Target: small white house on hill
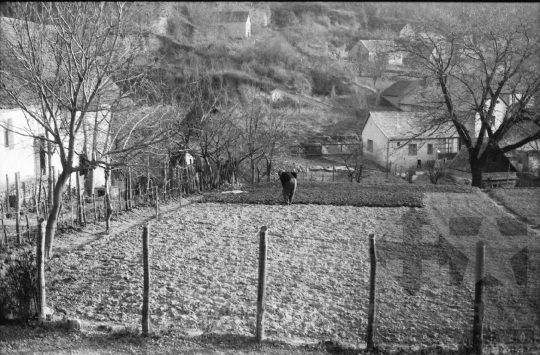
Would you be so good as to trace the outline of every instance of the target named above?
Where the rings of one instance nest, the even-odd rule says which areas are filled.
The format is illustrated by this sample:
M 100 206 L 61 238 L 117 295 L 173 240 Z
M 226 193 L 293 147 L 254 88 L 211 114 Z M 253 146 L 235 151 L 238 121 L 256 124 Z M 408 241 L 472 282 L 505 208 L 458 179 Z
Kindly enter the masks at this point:
M 425 119 L 424 113 L 389 111 L 371 111 L 362 133 L 363 151 L 365 156 L 371 158 L 381 165 L 393 169 L 397 166 L 397 170 L 413 168 L 424 168 L 427 162 L 454 156 L 460 149 L 460 140 L 458 134 L 452 126 L 442 127 L 436 131 L 432 129 L 424 132 L 422 123 Z
M 233 38 L 250 38 L 252 35 L 251 26 L 252 22 L 250 13 L 247 11 L 229 11 L 225 12 L 221 12 L 215 13 L 216 24 L 227 34 Z

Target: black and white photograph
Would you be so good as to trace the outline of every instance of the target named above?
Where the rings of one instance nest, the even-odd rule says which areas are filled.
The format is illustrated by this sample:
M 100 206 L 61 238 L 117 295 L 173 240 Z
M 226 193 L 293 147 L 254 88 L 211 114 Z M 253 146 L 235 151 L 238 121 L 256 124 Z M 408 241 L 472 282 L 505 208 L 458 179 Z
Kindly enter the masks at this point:
M 0 2 L 0 355 L 28 354 L 345 355 L 540 354 L 540 2 L 108 2 Z

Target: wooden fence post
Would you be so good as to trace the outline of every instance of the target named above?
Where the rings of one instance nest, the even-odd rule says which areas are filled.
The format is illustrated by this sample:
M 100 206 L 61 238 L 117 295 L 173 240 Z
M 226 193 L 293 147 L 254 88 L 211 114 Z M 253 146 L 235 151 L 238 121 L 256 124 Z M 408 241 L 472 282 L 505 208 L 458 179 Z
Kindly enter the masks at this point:
M 22 245 L 22 240 L 20 230 L 20 200 L 19 185 L 20 173 L 18 172 L 16 173 L 15 174 L 15 180 L 16 198 L 15 215 L 16 223 L 16 227 L 17 241 L 18 245 Z
M 130 211 L 133 207 L 133 200 L 132 181 L 132 172 L 130 166 L 128 169 L 129 191 L 128 189 L 128 192 L 129 200 L 128 198 L 129 206 Z
M 87 224 L 87 220 L 86 205 L 84 195 L 84 190 L 81 196 L 82 198 L 82 205 L 83 219 L 83 223 L 85 227 Z
M 6 194 L 5 199 L 6 209 L 5 214 L 6 212 L 6 218 L 10 210 L 9 197 L 9 177 L 7 173 L 6 176 Z
M 92 198 L 94 214 L 94 225 L 97 221 L 97 208 L 95 199 L 95 195 L 96 194 L 92 193 Z
M 121 184 L 118 189 L 118 199 L 119 207 L 118 212 L 122 210 L 122 205 L 121 188 Z
M 126 171 L 125 184 L 125 197 L 124 195 L 125 203 L 125 210 L 127 211 L 129 210 L 128 205 L 128 199 L 129 183 L 128 174 Z
M 483 300 L 484 278 L 484 261 L 485 245 L 483 241 L 479 241 L 476 245 L 476 257 L 475 290 L 473 329 L 473 349 L 476 354 L 483 354 L 482 341 L 483 343 L 483 325 L 484 307 Z
M 146 169 L 147 171 L 146 176 L 147 174 L 146 194 L 146 202 L 149 203 L 149 199 L 150 193 L 149 195 L 150 187 L 150 168 L 149 170 L 150 164 L 150 157 L 148 154 L 147 159 L 147 165 Z
M 78 170 L 76 173 L 76 178 L 77 198 L 78 218 L 79 225 L 83 225 L 84 222 L 83 215 L 82 199 L 80 187 L 80 175 Z
M 178 169 L 179 183 L 178 181 L 179 197 L 180 209 L 182 206 L 182 169 L 180 166 Z
M 46 304 L 45 285 L 44 259 L 45 249 L 45 226 L 44 219 L 40 218 L 38 224 L 38 235 L 37 242 L 36 259 L 36 263 L 38 274 L 38 318 L 40 323 L 43 323 L 45 320 L 45 308 Z
M 367 350 L 370 351 L 372 350 L 374 345 L 373 338 L 376 304 L 375 298 L 376 280 L 376 247 L 375 238 L 374 234 L 369 234 L 369 243 L 370 263 L 371 267 L 370 274 L 370 287 L 369 300 L 368 319 L 366 339 L 367 346 Z
M 5 245 L 6 249 L 7 251 L 9 247 L 9 243 L 7 235 L 6 226 L 5 227 L 4 222 L 2 218 L 1 220 L 3 232 L 3 242 L 1 243 L 0 244 Z
M 159 200 L 158 191 L 158 187 L 156 184 L 155 189 L 155 203 L 156 219 L 159 220 Z
M 74 225 L 73 211 L 74 207 L 73 206 L 73 202 L 70 196 L 69 204 L 70 202 L 71 218 L 71 227 L 75 226 Z
M 25 182 L 23 182 L 21 183 L 22 187 L 22 206 L 25 207 L 27 206 L 26 199 L 26 187 L 27 187 Z M 20 172 L 19 174 L 19 179 L 20 177 Z
M 30 227 L 29 223 L 28 214 L 26 214 L 25 217 L 26 217 L 27 231 L 27 238 L 28 242 L 31 242 Z
M 163 194 L 163 200 L 167 199 L 166 198 L 167 188 L 168 174 L 168 170 L 167 163 L 165 160 L 163 165 L 164 169 L 164 177 Z
M 259 261 L 259 274 L 258 285 L 257 308 L 256 335 L 256 342 L 261 343 L 264 338 L 264 317 L 265 309 L 266 287 L 266 274 L 267 246 L 267 227 L 263 226 L 260 230 L 260 238 Z
M 110 169 L 106 167 L 105 174 L 105 188 L 104 205 L 105 215 L 106 233 L 108 234 L 110 230 L 110 221 L 112 216 L 113 210 L 111 200 L 110 189 L 111 191 L 109 184 Z
M 149 333 L 149 317 L 150 311 L 149 307 L 150 293 L 150 279 L 149 256 L 149 224 L 143 227 L 143 270 L 144 274 L 143 287 L 143 296 L 142 319 L 142 334 L 147 337 Z

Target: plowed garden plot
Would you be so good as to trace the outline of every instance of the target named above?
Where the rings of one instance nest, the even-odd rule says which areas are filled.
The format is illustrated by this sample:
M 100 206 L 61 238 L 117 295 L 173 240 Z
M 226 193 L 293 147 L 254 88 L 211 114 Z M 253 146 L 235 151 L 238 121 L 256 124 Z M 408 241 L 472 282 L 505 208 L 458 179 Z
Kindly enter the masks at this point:
M 481 193 L 424 193 L 410 190 L 422 196 L 421 205 L 426 207 L 362 207 L 307 204 L 279 205 L 279 188 L 274 187 L 274 199 L 267 205 L 255 202 L 258 195 L 248 192 L 251 204 L 235 203 L 195 203 L 150 224 L 151 274 L 151 326 L 153 331 L 171 331 L 177 334 L 201 333 L 228 336 L 252 337 L 255 331 L 259 228 L 267 225 L 269 238 L 266 331 L 270 339 L 303 338 L 310 341 L 336 340 L 351 344 L 355 349 L 363 349 L 368 306 L 369 268 L 368 235 L 375 232 L 379 253 L 375 342 L 384 347 L 432 346 L 437 344 L 454 349 L 471 330 L 474 290 L 474 251 L 470 247 L 481 237 L 486 243 L 486 273 L 490 276 L 486 292 L 486 342 L 505 342 L 506 327 L 530 330 L 538 334 L 539 304 L 534 302 L 534 293 L 538 292 L 537 273 L 540 262 L 536 256 L 530 256 L 528 285 L 517 285 L 509 258 L 526 245 L 533 249 L 538 245 L 538 233 L 522 226 L 517 234 L 513 231 L 518 223 Z M 86 246 L 50 260 L 47 266 L 47 297 L 55 309 L 94 325 L 121 325 L 140 329 L 142 300 L 142 228 L 138 227 L 110 236 L 105 236 Z M 464 255 L 463 278 L 457 284 L 453 278 L 448 257 L 456 254 L 457 249 Z M 325 195 L 341 197 L 339 188 Z M 307 195 L 313 193 L 307 184 L 302 186 Z M 410 284 L 418 285 L 416 292 L 410 292 Z M 425 254 L 425 247 L 436 252 L 432 255 Z
M 366 208 L 304 205 L 285 208 L 278 206 L 231 205 L 208 203 L 191 205 L 162 222 L 151 224 L 152 324 L 155 329 L 199 329 L 205 332 L 252 335 L 255 327 L 257 280 L 258 229 L 265 224 L 269 229 L 269 255 L 267 313 L 266 323 L 268 336 L 277 338 L 291 336 L 314 339 L 338 339 L 353 343 L 363 342 L 366 327 L 369 271 L 367 244 L 369 232 L 399 236 L 402 228 L 400 219 L 410 208 Z M 97 322 L 121 323 L 139 328 L 142 293 L 141 229 L 136 229 L 109 239 L 102 239 L 87 247 L 51 261 L 48 294 L 54 305 L 82 318 Z M 452 287 L 439 279 L 448 280 L 447 270 L 431 265 L 422 276 L 423 287 L 417 295 L 409 296 L 399 284 L 399 263 L 388 262 L 378 275 L 378 341 L 388 343 L 411 341 L 427 344 L 454 343 L 469 322 L 471 289 Z M 436 296 L 437 302 L 429 301 Z

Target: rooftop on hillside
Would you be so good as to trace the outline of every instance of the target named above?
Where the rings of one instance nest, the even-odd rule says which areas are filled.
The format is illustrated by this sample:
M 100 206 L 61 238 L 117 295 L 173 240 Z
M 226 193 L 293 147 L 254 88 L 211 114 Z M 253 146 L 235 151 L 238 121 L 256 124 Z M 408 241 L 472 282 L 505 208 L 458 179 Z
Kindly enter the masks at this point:
M 250 14 L 249 12 L 245 11 L 229 11 L 225 12 L 220 12 L 216 13 L 218 22 L 227 23 L 229 23 L 246 22 Z
M 441 138 L 458 137 L 456 130 L 452 124 L 446 124 L 434 126 L 429 123 L 429 117 L 424 113 L 412 112 L 370 111 L 369 117 L 389 139 L 419 138 Z

